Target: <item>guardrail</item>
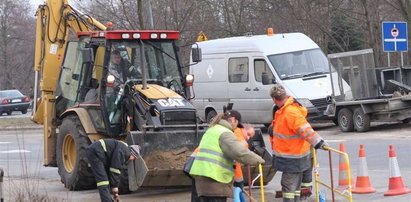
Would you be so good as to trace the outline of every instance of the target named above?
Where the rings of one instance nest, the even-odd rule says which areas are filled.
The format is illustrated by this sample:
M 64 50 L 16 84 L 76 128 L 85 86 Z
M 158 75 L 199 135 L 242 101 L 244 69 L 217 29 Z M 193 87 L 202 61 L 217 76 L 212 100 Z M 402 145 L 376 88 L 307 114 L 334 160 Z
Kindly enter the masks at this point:
M 316 151 L 317 150 L 313 149 L 313 153 L 314 173 L 315 182 L 316 194 L 316 202 L 320 202 L 319 195 L 319 186 L 320 184 L 331 190 L 332 196 L 332 201 L 334 202 L 335 200 L 335 196 L 334 192 L 345 198 L 350 202 L 352 202 L 352 194 L 351 179 L 351 175 L 349 159 L 348 154 L 335 149 L 329 147 L 325 147 L 326 150 L 328 150 L 329 158 L 330 173 L 331 185 L 327 185 L 325 182 L 319 180 L 319 175 L 317 162 Z M 345 158 L 346 165 L 347 171 L 347 176 L 348 184 L 347 189 L 346 189 L 342 191 L 339 190 L 334 188 L 333 174 L 332 163 L 332 152 L 337 153 Z

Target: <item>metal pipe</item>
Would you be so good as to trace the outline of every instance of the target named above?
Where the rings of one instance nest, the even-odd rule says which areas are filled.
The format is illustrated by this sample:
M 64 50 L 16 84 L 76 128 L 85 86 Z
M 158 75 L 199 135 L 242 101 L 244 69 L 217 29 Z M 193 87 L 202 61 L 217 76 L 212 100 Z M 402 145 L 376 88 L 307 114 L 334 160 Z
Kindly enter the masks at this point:
M 335 195 L 333 189 L 334 191 L 333 176 L 332 161 L 332 159 L 331 154 L 332 156 L 331 150 L 328 150 L 329 156 L 330 173 L 331 185 L 332 201 L 334 202 L 335 200 Z
M 3 186 L 3 181 L 4 173 L 3 168 L 0 168 L 0 202 L 4 202 L 2 187 L 3 188 L 2 184 Z
M 141 64 L 142 78 L 142 89 L 145 90 L 147 89 L 147 76 L 146 72 L 147 70 L 145 64 L 146 60 L 145 58 L 144 43 L 141 39 L 140 42 L 141 45 L 140 50 L 141 58 L 141 62 L 140 66 Z

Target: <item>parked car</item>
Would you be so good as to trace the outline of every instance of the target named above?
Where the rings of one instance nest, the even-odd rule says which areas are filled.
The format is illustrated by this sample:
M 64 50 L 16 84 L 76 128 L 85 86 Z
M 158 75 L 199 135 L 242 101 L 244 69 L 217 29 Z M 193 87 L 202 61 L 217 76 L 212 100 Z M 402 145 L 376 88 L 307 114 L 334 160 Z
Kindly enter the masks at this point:
M 20 91 L 16 90 L 2 90 L 4 91 L 0 91 L 0 115 L 4 114 L 2 113 L 7 113 L 7 115 L 11 115 L 13 111 L 21 111 L 25 115 L 30 104 L 30 98 L 27 96 L 23 95 Z

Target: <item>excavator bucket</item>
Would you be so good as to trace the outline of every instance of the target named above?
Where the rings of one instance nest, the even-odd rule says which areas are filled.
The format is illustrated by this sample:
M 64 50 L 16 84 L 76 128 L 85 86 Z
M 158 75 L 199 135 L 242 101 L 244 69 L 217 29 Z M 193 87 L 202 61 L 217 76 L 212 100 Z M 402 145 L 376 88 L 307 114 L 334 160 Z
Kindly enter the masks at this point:
M 141 145 L 140 156 L 133 163 L 129 165 L 129 187 L 132 192 L 140 188 L 157 187 L 179 187 L 191 185 L 191 179 L 184 174 L 183 167 L 187 159 L 198 145 L 204 132 L 204 129 L 193 130 L 189 129 L 185 130 L 160 130 L 156 131 L 146 131 L 145 133 L 138 131 L 134 131 L 130 132 L 127 138 L 128 144 Z M 266 162 L 262 165 L 263 169 L 264 184 L 266 184 L 274 178 L 275 172 L 272 168 L 272 155 L 265 148 L 261 131 L 257 129 L 255 137 L 250 142 L 250 149 L 264 158 Z M 254 179 L 259 173 L 258 167 L 251 166 L 251 175 Z M 244 179 L 248 179 L 247 167 L 243 167 Z
M 273 157 L 266 147 L 264 141 L 261 130 L 256 128 L 255 132 L 255 136 L 251 139 L 248 141 L 249 145 L 249 149 L 253 151 L 263 158 L 266 162 L 262 165 L 263 177 L 263 183 L 266 184 L 272 180 L 276 172 L 272 167 Z M 259 175 L 259 171 L 258 166 L 250 166 L 250 169 L 251 181 Z M 248 167 L 246 166 L 242 166 L 243 176 L 245 184 L 248 185 L 248 181 L 249 177 L 248 173 Z M 257 186 L 260 184 L 256 184 Z
M 130 191 L 135 191 L 140 187 L 141 187 L 145 177 L 147 174 L 149 170 L 140 154 L 133 162 L 128 164 L 128 173 L 129 179 L 135 179 L 133 180 L 129 180 L 129 187 Z
M 129 132 L 128 139 L 129 144 L 141 145 L 140 156 L 133 163 L 129 165 L 129 187 L 132 192 L 143 187 L 172 187 L 191 186 L 191 179 L 184 174 L 183 167 L 187 159 L 198 145 L 198 143 L 204 132 L 203 130 L 196 130 L 186 129 L 188 130 L 146 131 L 145 133 L 138 131 Z

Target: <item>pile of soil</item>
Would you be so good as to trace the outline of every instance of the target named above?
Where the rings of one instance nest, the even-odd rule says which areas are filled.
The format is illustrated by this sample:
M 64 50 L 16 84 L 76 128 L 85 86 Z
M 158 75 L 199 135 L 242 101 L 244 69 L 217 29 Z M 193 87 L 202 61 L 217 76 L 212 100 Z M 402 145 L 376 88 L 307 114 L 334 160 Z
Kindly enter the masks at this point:
M 193 151 L 189 150 L 186 146 L 182 148 L 166 151 L 159 151 L 161 150 L 154 151 L 147 155 L 143 157 L 144 161 L 145 161 L 148 168 L 151 169 L 168 169 L 172 168 L 177 169 L 182 169 L 187 159 L 192 153 Z

